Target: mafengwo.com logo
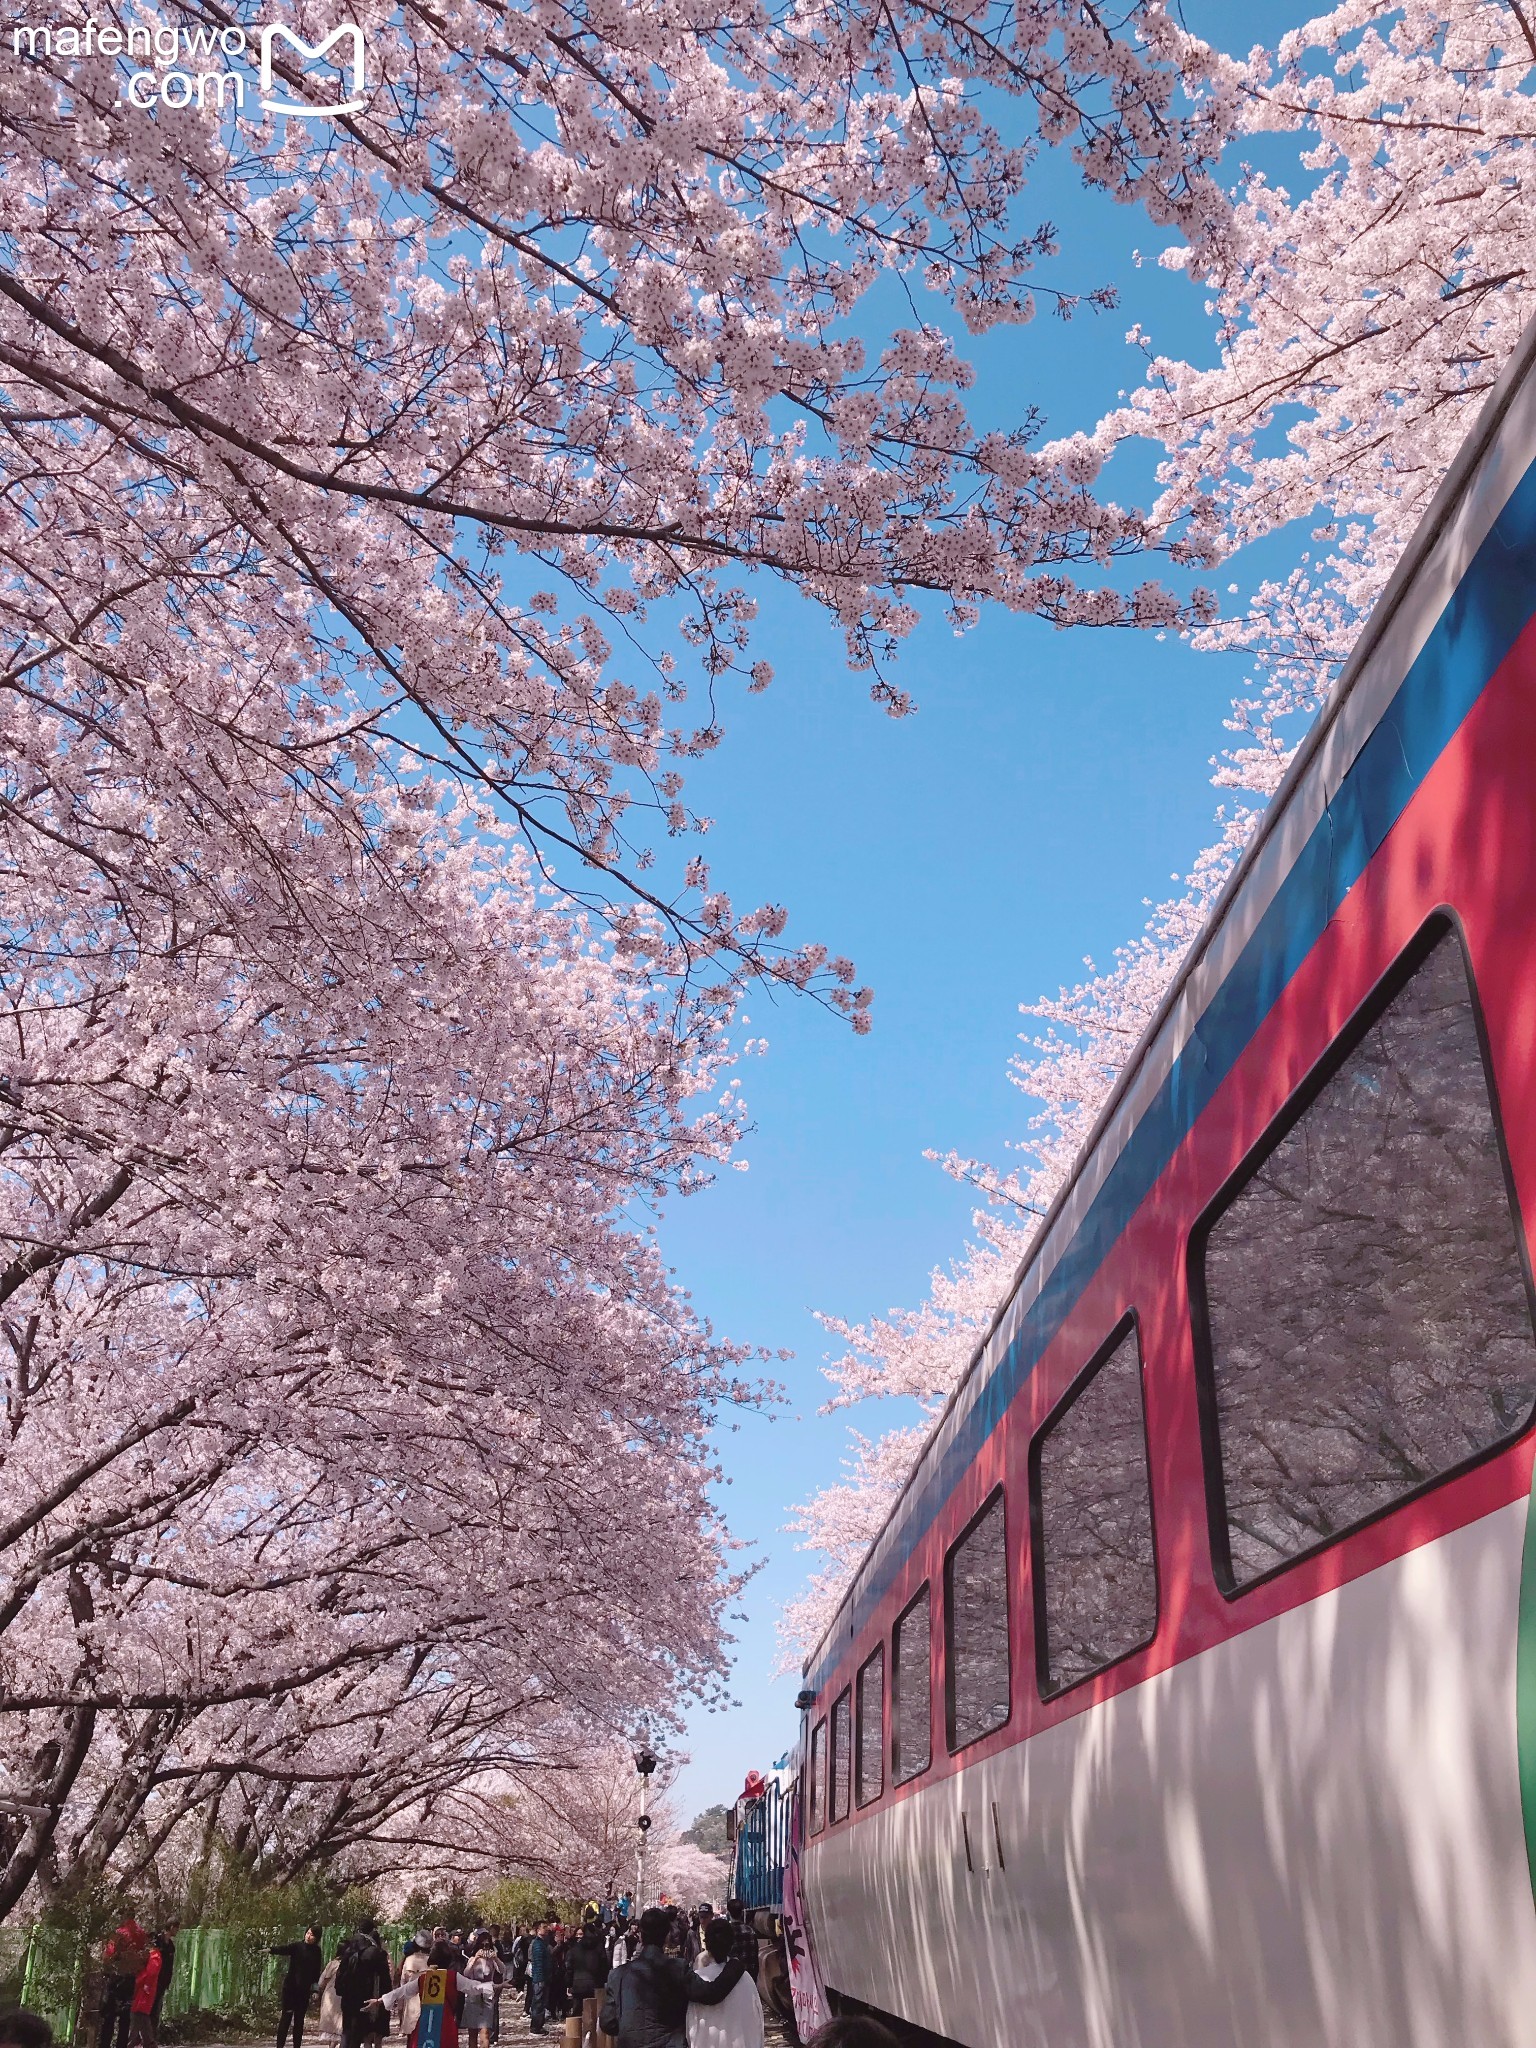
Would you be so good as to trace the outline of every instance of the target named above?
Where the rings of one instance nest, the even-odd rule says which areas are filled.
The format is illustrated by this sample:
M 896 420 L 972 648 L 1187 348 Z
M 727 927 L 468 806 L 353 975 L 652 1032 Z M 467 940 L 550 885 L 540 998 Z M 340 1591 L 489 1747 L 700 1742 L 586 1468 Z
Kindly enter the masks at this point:
M 89 15 L 83 24 L 15 25 L 9 30 L 12 55 L 42 61 L 98 56 L 117 63 L 121 97 L 146 113 L 158 105 L 174 108 L 194 107 L 215 114 L 245 111 L 254 73 L 254 96 L 262 111 L 324 122 L 357 112 L 364 108 L 366 53 L 362 29 L 344 21 L 312 43 L 284 24 L 235 25 L 179 24 L 141 18 L 124 27 Z M 292 97 L 291 72 L 297 66 L 313 98 Z M 275 76 L 279 61 L 290 76 Z

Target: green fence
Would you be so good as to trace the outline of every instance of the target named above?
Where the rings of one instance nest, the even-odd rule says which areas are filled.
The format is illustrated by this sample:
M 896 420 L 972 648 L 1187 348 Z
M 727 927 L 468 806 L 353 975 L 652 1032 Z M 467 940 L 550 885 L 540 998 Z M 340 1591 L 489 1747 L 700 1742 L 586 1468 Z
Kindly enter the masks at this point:
M 22 1938 L 21 1954 L 6 1975 L 20 2004 L 45 2014 L 53 2024 L 57 2035 L 71 2035 L 84 1998 L 88 1951 L 77 1932 L 68 1928 L 37 1927 Z
M 176 2020 L 186 2014 L 205 2011 L 249 2019 L 274 2017 L 283 1962 L 267 1953 L 272 1944 L 297 1938 L 302 1928 L 233 1929 L 199 1926 L 184 1928 L 176 1938 L 175 1968 L 162 2005 L 162 2027 L 174 2037 Z M 83 2037 L 98 2005 L 101 1973 L 91 1946 L 73 1929 L 38 1925 L 29 1931 L 0 1927 L 0 1984 L 11 1999 L 48 2017 L 59 2040 L 90 2048 Z M 397 1959 L 410 1933 L 407 1927 L 381 1927 L 381 1937 Z M 329 1960 L 347 1930 L 328 1928 L 323 1949 Z

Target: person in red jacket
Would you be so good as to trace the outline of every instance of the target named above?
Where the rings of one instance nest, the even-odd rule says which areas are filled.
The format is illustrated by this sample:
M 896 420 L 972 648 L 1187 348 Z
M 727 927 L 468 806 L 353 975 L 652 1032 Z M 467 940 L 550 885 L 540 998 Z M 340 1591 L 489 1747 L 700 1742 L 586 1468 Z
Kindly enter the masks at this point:
M 125 1917 L 105 1944 L 102 1958 L 106 1979 L 103 1996 L 98 2048 L 126 2048 L 130 2026 L 133 1989 L 148 1953 L 150 1938 L 130 1913 Z
M 160 1949 L 153 1946 L 135 1982 L 132 1995 L 129 2039 L 131 2048 L 157 2048 L 154 2015 L 156 1995 L 163 1966 L 163 1958 Z

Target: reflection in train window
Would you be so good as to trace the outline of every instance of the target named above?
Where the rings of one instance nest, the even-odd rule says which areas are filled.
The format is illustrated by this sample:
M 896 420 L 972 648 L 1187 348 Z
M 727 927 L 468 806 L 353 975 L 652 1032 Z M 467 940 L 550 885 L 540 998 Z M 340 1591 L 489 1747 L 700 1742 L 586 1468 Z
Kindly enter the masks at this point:
M 856 1798 L 860 1807 L 880 1798 L 883 1787 L 884 1731 L 883 1722 L 884 1690 L 884 1644 L 876 1648 L 860 1669 L 857 1682 L 857 1765 Z
M 893 1638 L 892 1754 L 892 1782 L 899 1784 L 925 1772 L 931 1760 L 931 1626 L 929 1586 L 925 1585 L 896 1622 Z
M 834 1704 L 832 1720 L 831 1819 L 835 1822 L 846 1818 L 850 1808 L 851 1759 L 851 1694 L 846 1688 Z
M 1191 1277 L 1202 1368 L 1217 1572 L 1229 1593 L 1330 1540 L 1523 1430 L 1536 1400 L 1536 1356 L 1529 1297 L 1467 969 L 1457 932 L 1443 916 L 1430 924 L 1366 1012 L 1283 1116 L 1193 1240 Z
M 1004 1499 L 999 1487 L 948 1554 L 945 1571 L 947 1715 L 949 1748 L 958 1749 L 1006 1723 L 1010 1712 L 1009 1617 Z
M 1042 1695 L 1060 1691 L 1150 1641 L 1157 1627 L 1157 1586 L 1140 1354 L 1135 1324 L 1123 1324 L 1036 1439 L 1031 1460 L 1035 1555 L 1036 1651 Z
M 815 1727 L 812 1738 L 810 1772 L 810 1833 L 820 1832 L 825 1823 L 827 1725 L 824 1718 Z

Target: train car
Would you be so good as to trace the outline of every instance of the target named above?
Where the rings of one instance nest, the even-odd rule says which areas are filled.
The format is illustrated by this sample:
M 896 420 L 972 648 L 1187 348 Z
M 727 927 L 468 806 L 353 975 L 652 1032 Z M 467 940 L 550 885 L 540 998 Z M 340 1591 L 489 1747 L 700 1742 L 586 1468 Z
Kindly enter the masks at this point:
M 740 1899 L 749 1911 L 782 1912 L 785 1870 L 788 1857 L 788 1836 L 794 1789 L 794 1773 L 782 1763 L 765 1775 L 753 1772 L 744 1791 L 728 1811 L 729 1867 L 729 1895 Z
M 1536 1344 L 1527 1224 L 1536 1203 L 1536 345 L 1529 334 L 1452 470 L 1255 838 L 1113 1094 L 1002 1309 L 804 1674 L 801 1896 L 816 1962 L 833 2005 L 899 2020 L 903 2037 L 1000 2048 L 1523 2048 L 1536 2037 L 1536 1525 L 1531 1500 Z

